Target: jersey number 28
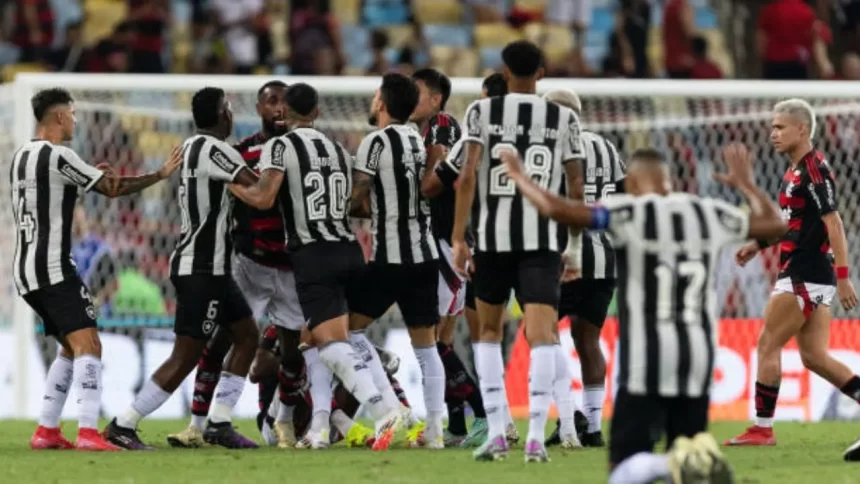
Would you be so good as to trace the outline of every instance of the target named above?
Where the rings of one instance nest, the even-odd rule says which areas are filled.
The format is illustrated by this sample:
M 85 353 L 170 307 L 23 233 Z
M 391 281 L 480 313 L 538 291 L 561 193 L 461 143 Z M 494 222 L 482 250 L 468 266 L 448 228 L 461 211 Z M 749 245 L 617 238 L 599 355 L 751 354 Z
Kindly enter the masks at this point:
M 530 145 L 523 154 L 525 173 L 537 184 L 544 189 L 548 189 L 552 167 L 553 154 L 551 150 L 543 145 Z M 507 149 L 517 151 L 514 145 L 507 143 L 498 143 L 492 147 L 490 154 L 495 166 L 490 167 L 490 181 L 489 194 L 500 197 L 505 196 L 510 197 L 516 195 L 516 185 L 507 175 L 507 169 L 500 159 L 501 150 Z

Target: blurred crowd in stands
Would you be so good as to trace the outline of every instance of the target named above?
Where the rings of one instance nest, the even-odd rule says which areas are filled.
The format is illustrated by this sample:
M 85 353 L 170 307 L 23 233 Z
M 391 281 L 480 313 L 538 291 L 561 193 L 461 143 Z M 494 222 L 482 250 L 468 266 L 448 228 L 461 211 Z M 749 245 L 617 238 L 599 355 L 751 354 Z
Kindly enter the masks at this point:
M 317 0 L 0 0 L 0 62 L 5 68 L 5 79 L 19 70 L 156 73 L 167 72 L 305 74 L 309 75 L 376 74 L 393 69 L 408 71 L 431 64 L 453 75 L 475 76 L 498 67 L 500 46 L 515 37 L 530 37 L 545 48 L 548 74 L 557 77 L 667 77 L 704 79 L 734 77 L 741 36 L 752 37 L 759 67 L 739 76 L 778 79 L 831 78 L 860 79 L 858 31 L 860 0 Z M 747 30 L 736 24 L 745 17 L 752 19 Z

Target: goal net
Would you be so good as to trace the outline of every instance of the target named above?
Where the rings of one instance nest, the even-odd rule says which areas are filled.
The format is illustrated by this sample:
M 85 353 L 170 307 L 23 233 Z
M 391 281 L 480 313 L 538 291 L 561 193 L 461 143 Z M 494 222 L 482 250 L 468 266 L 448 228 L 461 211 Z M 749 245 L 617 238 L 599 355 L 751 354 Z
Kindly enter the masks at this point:
M 784 97 L 805 97 L 819 116 L 815 145 L 826 154 L 837 175 L 839 203 L 850 246 L 856 248 L 860 231 L 860 188 L 858 97 L 849 83 L 776 83 L 737 81 L 699 82 L 608 80 L 544 80 L 538 89 L 573 88 L 582 98 L 584 127 L 607 136 L 623 154 L 651 145 L 668 155 L 677 189 L 741 202 L 737 195 L 712 182 L 711 174 L 721 167 L 721 148 L 733 140 L 744 143 L 755 153 L 758 182 L 775 198 L 787 163 L 774 153 L 768 141 L 772 104 Z M 100 302 L 100 323 L 104 340 L 105 382 L 104 413 L 112 416 L 124 408 L 140 385 L 170 352 L 175 298 L 168 276 L 168 258 L 178 239 L 180 225 L 175 178 L 134 196 L 110 199 L 93 194 L 84 195 L 74 222 L 79 271 Z M 0 173 L 0 194 L 9 201 L 8 167 L 14 147 L 31 136 L 34 125 L 28 98 L 39 89 L 57 86 L 69 88 L 76 100 L 78 127 L 70 146 L 92 164 L 107 162 L 123 175 L 155 170 L 174 147 L 193 132 L 189 102 L 194 91 L 209 84 L 227 90 L 235 115 L 234 141 L 257 131 L 261 125 L 255 110 L 257 89 L 270 78 L 250 76 L 96 76 L 23 74 L 11 85 L 0 87 L 0 153 L 5 167 Z M 721 312 L 720 358 L 713 398 L 716 417 L 746 420 L 752 409 L 751 389 L 755 373 L 755 343 L 766 302 L 777 272 L 776 252 L 770 249 L 743 269 L 736 267 L 728 250 L 717 266 L 716 294 Z M 9 262 L 0 265 L 4 283 L 0 299 L 0 352 L 7 360 L 5 379 L 16 399 L 0 405 L 0 416 L 34 416 L 37 412 L 46 364 L 54 357 L 55 347 L 38 334 L 39 324 L 14 292 Z M 320 90 L 322 119 L 316 125 L 353 152 L 369 129 L 366 119 L 378 78 L 286 78 L 286 83 L 305 81 Z M 784 355 L 784 386 L 778 418 L 816 419 L 847 415 L 826 384 L 804 371 L 795 345 Z M 398 353 L 404 359 L 399 377 L 420 414 L 422 408 L 420 370 L 410 349 L 407 336 L 395 310 L 371 328 L 373 341 Z M 528 350 L 515 324 L 509 325 L 508 390 L 512 407 L 523 416 L 527 400 Z M 860 322 L 843 319 L 833 326 L 832 350 L 847 363 L 860 368 Z M 468 104 L 480 96 L 480 79 L 455 79 L 448 110 L 460 118 Z M 8 203 L 0 204 L 0 251 L 11 261 L 16 233 Z M 192 386 L 188 382 L 156 416 L 173 418 L 186 414 Z M 610 317 L 603 335 L 609 368 L 613 368 L 616 326 Z M 575 390 L 581 390 L 579 367 L 569 334 L 561 329 L 561 341 L 570 351 Z M 249 387 L 238 409 L 245 416 L 256 413 L 256 391 Z M 466 324 L 458 326 L 457 348 L 468 361 L 470 353 Z M 851 267 L 858 267 L 859 250 L 851 252 Z M 837 305 L 833 309 L 837 317 L 847 317 Z M 521 317 L 513 307 L 511 321 Z M 614 377 L 608 377 L 609 398 Z

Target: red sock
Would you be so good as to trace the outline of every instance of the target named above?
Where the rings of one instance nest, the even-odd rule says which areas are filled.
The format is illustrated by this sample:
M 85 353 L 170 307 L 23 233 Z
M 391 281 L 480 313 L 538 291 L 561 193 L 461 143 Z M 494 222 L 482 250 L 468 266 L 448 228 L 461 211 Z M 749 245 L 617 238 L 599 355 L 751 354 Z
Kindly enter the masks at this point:
M 204 349 L 203 353 L 199 361 L 195 377 L 195 382 L 191 409 L 192 415 L 203 416 L 207 416 L 217 384 L 220 378 L 224 356 L 211 354 L 208 349 Z

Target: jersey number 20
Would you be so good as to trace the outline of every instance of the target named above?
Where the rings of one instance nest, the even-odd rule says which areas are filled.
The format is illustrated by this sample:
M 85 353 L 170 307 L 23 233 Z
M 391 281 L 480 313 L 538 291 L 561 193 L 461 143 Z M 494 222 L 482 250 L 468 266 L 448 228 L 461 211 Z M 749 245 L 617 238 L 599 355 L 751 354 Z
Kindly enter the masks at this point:
M 524 162 L 524 171 L 531 179 L 543 189 L 548 189 L 552 167 L 553 154 L 551 150 L 543 145 L 530 145 L 523 154 Z M 491 159 L 496 163 L 490 169 L 490 181 L 489 194 L 495 196 L 505 196 L 510 197 L 516 195 L 516 185 L 507 175 L 507 168 L 500 160 L 501 150 L 508 149 L 517 152 L 516 146 L 508 143 L 498 143 L 491 148 Z
M 307 217 L 309 221 L 320 221 L 328 219 L 341 220 L 346 217 L 346 204 L 349 193 L 348 181 L 346 175 L 341 172 L 333 172 L 326 177 L 321 172 L 310 172 L 304 177 L 303 186 L 313 191 L 306 198 L 306 205 Z

